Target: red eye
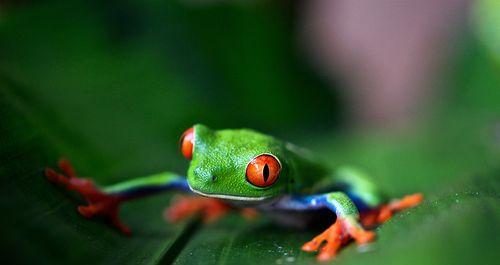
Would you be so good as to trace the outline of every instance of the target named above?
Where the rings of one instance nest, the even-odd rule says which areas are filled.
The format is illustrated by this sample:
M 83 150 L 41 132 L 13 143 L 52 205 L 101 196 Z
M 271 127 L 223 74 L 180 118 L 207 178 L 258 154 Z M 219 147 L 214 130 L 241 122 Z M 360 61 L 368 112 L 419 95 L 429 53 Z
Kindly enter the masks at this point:
M 182 153 L 187 159 L 191 159 L 192 158 L 194 143 L 194 128 L 192 127 L 188 129 L 182 134 L 182 135 L 180 139 L 180 148 Z
M 281 167 L 280 163 L 277 158 L 272 155 L 267 154 L 263 154 L 256 157 L 247 165 L 246 172 L 247 181 L 254 185 L 258 187 L 267 187 L 275 183 L 279 176 L 280 171 Z

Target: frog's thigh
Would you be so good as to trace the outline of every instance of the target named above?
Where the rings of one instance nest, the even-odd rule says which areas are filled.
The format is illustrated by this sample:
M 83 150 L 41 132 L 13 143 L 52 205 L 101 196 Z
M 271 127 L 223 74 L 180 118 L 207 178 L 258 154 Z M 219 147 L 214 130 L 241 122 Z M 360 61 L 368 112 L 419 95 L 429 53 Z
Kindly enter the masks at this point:
M 373 208 L 378 206 L 382 204 L 387 199 L 383 195 L 379 188 L 374 184 L 364 172 L 352 167 L 345 166 L 338 168 L 335 172 L 334 177 L 335 181 L 347 184 L 347 189 L 346 191 L 354 200 L 359 201 L 365 206 L 369 208 Z

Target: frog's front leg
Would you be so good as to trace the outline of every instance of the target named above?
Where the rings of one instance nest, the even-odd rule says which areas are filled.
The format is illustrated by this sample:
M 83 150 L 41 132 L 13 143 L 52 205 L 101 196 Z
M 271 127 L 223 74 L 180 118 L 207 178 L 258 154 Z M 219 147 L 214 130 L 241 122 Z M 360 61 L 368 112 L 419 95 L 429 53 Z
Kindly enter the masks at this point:
M 107 187 L 101 188 L 95 185 L 91 179 L 77 177 L 74 169 L 68 160 L 62 158 L 59 162 L 59 167 L 63 173 L 59 173 L 50 168 L 45 168 L 45 176 L 50 181 L 64 186 L 69 190 L 74 190 L 83 196 L 89 205 L 82 205 L 77 208 L 79 213 L 87 218 L 99 215 L 108 218 L 112 224 L 125 234 L 131 234 L 130 230 L 126 225 L 122 223 L 119 217 L 119 207 L 122 202 L 154 194 L 163 191 L 174 189 L 189 191 L 189 187 L 185 178 L 183 178 L 173 173 L 166 172 L 123 182 Z
M 257 210 L 253 208 L 237 207 L 232 206 L 220 199 L 200 196 L 180 195 L 175 198 L 170 206 L 164 210 L 164 215 L 165 219 L 171 222 L 175 222 L 189 218 L 198 214 L 205 223 L 211 223 L 221 218 L 231 211 L 237 212 L 247 220 L 254 220 L 259 214 Z
M 375 233 L 371 231 L 365 231 L 358 221 L 359 217 L 358 209 L 349 197 L 344 192 L 332 192 L 318 195 L 312 195 L 301 197 L 295 197 L 289 200 L 278 203 L 277 207 L 298 210 L 309 210 L 327 208 L 335 212 L 337 217 L 335 223 L 322 233 L 303 245 L 302 250 L 310 252 L 319 250 L 318 260 L 329 260 L 334 257 L 342 245 L 353 239 L 359 244 L 363 244 L 371 241 L 375 238 Z
M 171 222 L 176 222 L 182 220 L 187 219 L 195 215 L 199 215 L 204 222 L 209 223 L 217 220 L 223 216 L 231 210 L 231 206 L 219 199 L 199 196 L 194 196 L 184 195 L 182 196 L 177 196 L 169 207 L 165 209 L 164 214 L 165 219 Z

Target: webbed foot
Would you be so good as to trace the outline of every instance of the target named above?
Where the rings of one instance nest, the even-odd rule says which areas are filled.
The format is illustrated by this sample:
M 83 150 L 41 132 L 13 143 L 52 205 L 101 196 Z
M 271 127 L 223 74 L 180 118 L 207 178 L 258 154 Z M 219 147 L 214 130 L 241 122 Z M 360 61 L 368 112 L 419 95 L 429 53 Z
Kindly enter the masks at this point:
M 341 218 L 339 217 L 332 226 L 331 226 L 319 235 L 303 245 L 301 249 L 308 252 L 319 251 L 317 257 L 318 261 L 325 261 L 330 260 L 335 257 L 341 246 L 347 243 L 353 238 L 357 244 L 364 244 L 372 241 L 375 237 L 375 233 L 371 231 L 367 231 L 362 228 L 354 217 Z
M 110 220 L 112 225 L 116 227 L 125 234 L 130 235 L 131 231 L 119 218 L 119 205 L 122 200 L 119 196 L 107 194 L 100 189 L 89 179 L 77 177 L 74 169 L 70 162 L 66 159 L 63 158 L 59 160 L 58 166 L 63 173 L 57 173 L 54 169 L 47 167 L 45 170 L 45 177 L 51 182 L 62 185 L 67 189 L 76 191 L 87 201 L 88 205 L 82 205 L 77 208 L 78 211 L 83 217 L 90 218 L 94 216 L 103 216 Z

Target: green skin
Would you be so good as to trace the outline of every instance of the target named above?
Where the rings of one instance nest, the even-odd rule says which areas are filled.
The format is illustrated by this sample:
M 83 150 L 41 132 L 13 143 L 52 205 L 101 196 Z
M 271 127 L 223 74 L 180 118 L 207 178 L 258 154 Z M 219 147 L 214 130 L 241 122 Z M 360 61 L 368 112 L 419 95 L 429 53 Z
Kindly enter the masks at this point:
M 354 221 L 359 219 L 359 210 L 374 208 L 380 205 L 386 201 L 373 183 L 367 180 L 364 174 L 354 168 L 342 167 L 333 170 L 320 162 L 305 150 L 267 135 L 249 129 L 227 130 L 213 130 L 198 123 L 194 128 L 194 146 L 192 158 L 187 174 L 187 186 L 186 179 L 176 174 L 168 172 L 124 182 L 103 189 L 106 193 L 130 196 L 146 195 L 159 191 L 177 188 L 189 189 L 195 193 L 205 196 L 223 199 L 229 203 L 242 204 L 261 210 L 274 210 L 278 209 L 300 211 L 313 210 L 327 208 L 335 212 L 337 216 Z M 277 180 L 273 185 L 264 188 L 254 186 L 246 180 L 246 169 L 248 164 L 252 159 L 261 154 L 271 154 L 277 158 L 281 164 L 282 169 Z

